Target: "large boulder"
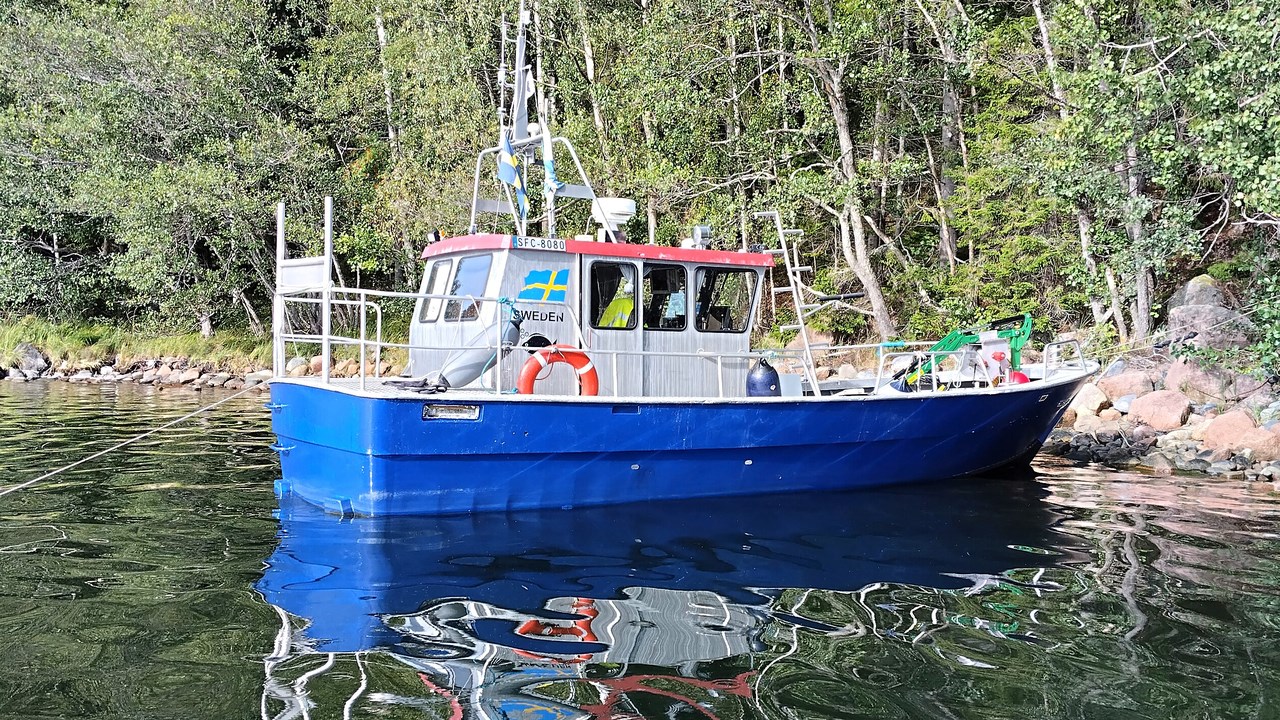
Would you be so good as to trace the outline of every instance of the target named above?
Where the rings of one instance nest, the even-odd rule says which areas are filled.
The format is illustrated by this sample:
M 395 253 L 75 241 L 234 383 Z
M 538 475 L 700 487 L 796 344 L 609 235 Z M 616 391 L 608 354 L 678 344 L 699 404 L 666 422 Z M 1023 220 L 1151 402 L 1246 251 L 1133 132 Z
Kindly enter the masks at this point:
M 1168 315 L 1168 326 L 1170 337 L 1192 346 L 1222 350 L 1247 347 L 1251 342 L 1251 337 L 1256 331 L 1256 326 L 1247 318 L 1234 310 L 1210 305 L 1187 305 L 1171 309 Z
M 1086 383 L 1081 389 L 1072 402 L 1070 408 L 1082 415 L 1095 415 L 1110 404 L 1106 394 L 1096 385 L 1092 383 Z
M 29 378 L 39 377 L 43 373 L 50 368 L 49 360 L 40 350 L 30 343 L 23 342 L 16 345 L 15 352 L 17 364 L 16 368 Z
M 1168 309 L 1167 322 L 1169 338 L 1197 347 L 1221 349 L 1240 348 L 1248 346 L 1252 335 L 1256 332 L 1256 326 L 1245 316 L 1227 307 L 1224 293 L 1216 280 L 1207 275 L 1200 275 L 1190 280 L 1170 297 L 1166 303 Z
M 1234 403 L 1263 389 L 1267 384 L 1249 375 L 1232 371 L 1219 366 L 1202 366 L 1193 361 L 1178 359 L 1171 364 L 1166 374 L 1164 383 L 1165 388 L 1181 392 L 1197 403 L 1206 403 L 1225 404 Z
M 1139 397 L 1131 403 L 1129 415 L 1132 421 L 1148 425 L 1159 431 L 1170 431 L 1181 427 L 1191 414 L 1191 401 L 1182 393 L 1175 390 L 1160 390 Z
M 1118 399 L 1128 395 L 1140 396 L 1153 391 L 1154 387 L 1152 380 L 1146 372 L 1138 370 L 1131 370 L 1103 378 L 1096 383 L 1098 387 L 1114 405 Z
M 1235 410 L 1219 416 L 1209 421 L 1203 432 L 1203 442 L 1206 447 L 1213 449 L 1234 449 L 1239 439 L 1247 432 L 1255 429 L 1255 424 L 1252 417 L 1246 412 L 1242 410 Z
M 1210 276 L 1203 274 L 1193 278 L 1175 292 L 1166 303 L 1166 307 L 1171 309 L 1189 305 L 1205 305 L 1221 307 L 1225 307 L 1226 303 L 1224 295 L 1217 280 Z
M 1071 429 L 1078 433 L 1087 433 L 1095 435 L 1106 434 L 1117 435 L 1120 431 L 1119 423 L 1115 420 L 1104 419 L 1092 414 L 1082 413 L 1077 418 Z
M 1204 445 L 1212 450 L 1237 451 L 1250 450 L 1254 459 L 1267 461 L 1280 459 L 1280 436 L 1265 429 L 1255 427 L 1252 417 L 1244 410 L 1235 410 L 1211 420 L 1204 432 Z

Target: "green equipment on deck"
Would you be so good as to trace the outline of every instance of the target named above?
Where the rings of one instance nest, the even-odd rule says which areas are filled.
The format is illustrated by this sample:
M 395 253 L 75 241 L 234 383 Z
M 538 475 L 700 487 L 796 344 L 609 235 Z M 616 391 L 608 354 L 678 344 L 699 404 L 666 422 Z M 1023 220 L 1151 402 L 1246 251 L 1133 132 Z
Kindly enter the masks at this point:
M 924 377 L 931 373 L 938 353 L 945 353 L 959 350 L 967 345 L 982 342 L 981 334 L 997 330 L 996 337 L 1009 340 L 1010 358 L 1010 369 L 1021 370 L 1021 351 L 1031 337 L 1032 321 L 1030 314 L 1024 314 L 1011 316 L 982 325 L 952 331 L 929 349 L 928 355 L 923 359 L 894 375 L 896 381 L 906 375 L 905 385 L 915 385 Z

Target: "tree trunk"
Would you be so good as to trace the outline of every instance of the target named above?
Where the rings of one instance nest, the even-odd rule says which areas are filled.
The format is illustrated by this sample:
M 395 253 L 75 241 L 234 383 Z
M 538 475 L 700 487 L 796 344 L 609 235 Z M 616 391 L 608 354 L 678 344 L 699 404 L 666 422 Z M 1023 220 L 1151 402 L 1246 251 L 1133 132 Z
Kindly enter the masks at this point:
M 587 12 L 583 0 L 578 0 L 577 5 L 579 28 L 581 34 L 585 73 L 587 82 L 588 98 L 591 106 L 593 122 L 597 135 L 600 148 L 602 162 L 605 167 L 609 166 L 606 128 L 598 95 L 594 53 L 594 49 L 590 39 L 587 18 Z
M 881 341 L 888 341 L 896 332 L 892 317 L 870 260 L 860 205 L 850 200 L 838 218 L 842 252 L 846 261 L 863 286 L 864 292 L 872 307 L 872 315 Z
M 255 337 L 262 337 L 265 333 L 265 329 L 261 320 L 252 305 L 246 294 L 242 291 L 236 291 L 235 296 L 242 305 L 249 323 L 251 331 Z
M 1147 257 L 1142 249 L 1145 243 L 1145 225 L 1142 218 L 1134 213 L 1126 223 L 1126 231 L 1129 241 L 1137 259 L 1137 268 L 1134 276 L 1135 284 L 1135 307 L 1131 316 L 1133 328 L 1132 340 L 1139 343 L 1149 336 L 1151 313 L 1151 301 L 1152 279 Z M 1137 144 L 1132 140 L 1126 147 L 1126 157 L 1125 170 L 1128 196 L 1136 206 L 1144 191 L 1145 180 L 1140 171 Z
M 1092 220 L 1084 209 L 1077 207 L 1076 212 L 1080 244 L 1082 256 L 1090 282 L 1098 277 L 1097 263 L 1092 254 L 1090 248 Z M 1092 287 L 1086 287 L 1086 294 L 1089 300 L 1094 320 L 1095 326 L 1101 326 L 1107 318 L 1102 299 L 1094 291 Z
M 861 202 L 855 195 L 846 200 L 839 216 L 841 244 L 846 260 L 862 284 L 867 299 L 871 305 L 877 333 L 885 341 L 896 334 L 896 327 L 871 263 L 866 238 Z M 843 86 L 845 66 L 826 59 L 818 59 L 813 62 L 837 132 L 840 154 L 835 163 L 840 179 L 845 184 L 851 184 L 857 177 L 855 157 L 856 148 L 851 127 L 847 100 Z
M 646 204 L 647 238 L 650 245 L 656 244 L 656 231 L 658 222 L 657 211 L 658 199 L 651 188 L 647 193 Z M 654 151 L 655 139 L 651 115 L 648 111 L 641 113 L 641 124 L 646 146 L 646 154 L 651 155 Z
M 383 12 L 379 3 L 374 5 L 374 16 L 380 73 L 383 86 L 388 142 L 393 164 L 398 164 L 403 155 L 397 126 L 395 120 L 395 110 L 393 87 L 386 55 L 388 41 Z M 393 271 L 395 286 L 402 287 L 407 276 L 411 276 L 416 254 L 412 241 L 407 233 L 400 232 L 400 242 L 403 254 L 403 258 L 396 262 Z M 396 231 L 402 231 L 407 224 L 402 216 L 396 226 Z M 403 215 L 401 211 L 395 211 L 398 216 Z
M 947 262 L 951 272 L 955 273 L 958 244 L 956 232 L 951 222 L 952 214 L 949 205 L 956 188 L 956 183 L 949 169 L 950 159 L 958 153 L 960 132 L 958 119 L 960 103 L 958 94 L 951 79 L 951 72 L 944 72 L 941 103 L 942 123 L 941 131 L 942 143 L 941 156 L 938 161 L 939 247 L 941 255 Z M 944 61 L 949 61 L 944 54 Z
M 401 152 L 397 128 L 394 119 L 394 100 L 393 91 L 389 69 L 386 58 L 387 38 L 383 15 L 380 5 L 374 5 L 375 28 L 378 47 L 378 55 L 384 96 L 388 141 L 394 159 L 399 159 Z
M 956 182 L 948 170 L 950 159 L 960 151 L 960 98 L 952 78 L 951 68 L 959 64 L 959 59 L 949 38 L 921 0 L 916 0 L 916 5 L 932 30 L 943 61 L 943 72 L 941 92 L 941 157 L 931 159 L 938 204 L 939 238 L 938 248 L 940 257 L 947 262 L 950 272 L 954 273 L 956 267 L 957 235 L 950 221 L 949 201 L 956 188 Z
M 1078 202 L 1075 207 L 1081 252 L 1089 279 L 1085 289 L 1090 304 L 1095 326 L 1100 326 L 1106 318 L 1102 299 L 1096 293 L 1094 287 L 1097 277 L 1097 264 L 1090 247 L 1092 220 L 1085 209 Z M 1056 56 L 1050 39 L 1047 18 L 1044 12 L 1042 0 L 1032 0 L 1032 6 L 1037 22 L 1046 69 L 1050 79 L 1053 97 L 1058 106 L 1058 113 L 1061 120 L 1065 121 L 1069 119 L 1069 113 L 1065 95 L 1057 73 Z M 1112 310 L 1117 329 L 1123 340 L 1127 334 L 1123 318 L 1118 312 L 1119 302 L 1112 289 Z M 1110 279 L 1111 285 L 1114 286 L 1114 280 Z
M 1105 270 L 1105 277 L 1109 292 L 1112 313 L 1117 329 L 1120 341 L 1123 343 L 1128 343 L 1130 338 L 1126 324 L 1123 317 L 1122 302 L 1114 272 L 1109 266 Z

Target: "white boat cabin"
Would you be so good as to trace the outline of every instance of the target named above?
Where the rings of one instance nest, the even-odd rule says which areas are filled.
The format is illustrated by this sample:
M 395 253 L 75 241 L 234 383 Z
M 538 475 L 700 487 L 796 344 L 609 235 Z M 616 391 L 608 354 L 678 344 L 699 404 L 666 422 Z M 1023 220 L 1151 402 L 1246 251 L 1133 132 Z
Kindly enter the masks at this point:
M 520 319 L 519 347 L 501 358 L 496 366 L 465 387 L 509 390 L 515 387 L 522 367 L 539 347 L 559 343 L 584 349 L 597 372 L 600 396 L 671 397 L 745 397 L 751 332 L 765 271 L 775 263 L 769 254 L 593 241 L 589 239 L 536 238 L 496 234 L 468 234 L 428 245 L 422 256 L 427 262 L 410 329 L 410 364 L 405 374 L 427 377 L 440 370 L 460 349 L 494 346 L 514 312 Z M 538 394 L 573 394 L 578 391 L 575 371 L 563 363 L 549 366 L 537 380 Z

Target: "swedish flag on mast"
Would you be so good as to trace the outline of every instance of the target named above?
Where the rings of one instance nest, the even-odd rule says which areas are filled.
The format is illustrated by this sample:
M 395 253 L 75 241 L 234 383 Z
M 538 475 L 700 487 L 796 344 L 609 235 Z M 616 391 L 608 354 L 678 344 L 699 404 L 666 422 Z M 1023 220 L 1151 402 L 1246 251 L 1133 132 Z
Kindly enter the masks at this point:
M 528 203 L 523 170 L 520 156 L 516 154 L 512 146 L 509 136 L 504 134 L 498 158 L 498 176 L 500 180 L 513 188 L 522 221 L 527 217 Z

